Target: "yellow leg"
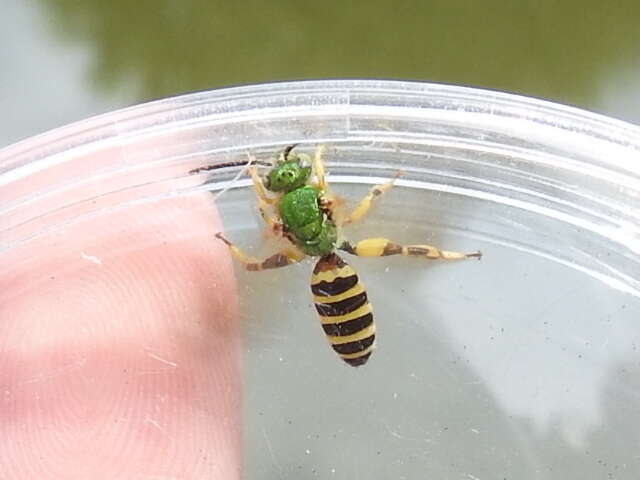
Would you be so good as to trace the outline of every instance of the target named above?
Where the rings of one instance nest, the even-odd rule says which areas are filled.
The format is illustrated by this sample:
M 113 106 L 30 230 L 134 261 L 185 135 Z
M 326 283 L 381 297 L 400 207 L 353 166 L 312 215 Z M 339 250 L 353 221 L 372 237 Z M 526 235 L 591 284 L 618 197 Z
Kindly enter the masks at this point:
M 327 148 L 323 145 L 318 145 L 315 151 L 312 165 L 315 176 L 314 186 L 322 191 L 322 196 L 319 198 L 320 206 L 337 225 L 342 225 L 344 216 L 344 200 L 333 193 L 326 179 L 326 174 L 324 166 L 323 154 Z
M 275 203 L 276 199 L 269 196 L 263 182 L 261 177 L 257 174 L 257 168 L 255 165 L 255 159 L 251 154 L 249 157 L 250 166 L 248 171 L 251 177 L 258 200 L 264 203 L 271 204 Z
M 369 257 L 376 257 L 393 255 L 414 256 L 430 259 L 459 260 L 470 258 L 476 258 L 480 259 L 483 254 L 479 251 L 470 253 L 466 253 L 442 250 L 430 245 L 399 245 L 386 238 L 370 238 L 361 241 L 353 245 L 348 242 L 344 242 L 339 248 L 347 252 L 358 256 Z
M 296 263 L 305 258 L 305 255 L 296 248 L 288 248 L 265 259 L 257 259 L 246 254 L 226 238 L 220 232 L 214 235 L 228 246 L 232 255 L 239 261 L 244 264 L 246 269 L 250 271 L 258 271 L 283 267 Z
M 326 185 L 324 163 L 322 156 L 325 150 L 325 145 L 320 145 L 316 147 L 316 148 L 313 160 L 313 169 L 315 173 L 316 179 L 316 184 L 322 191 L 326 190 Z
M 261 177 L 257 174 L 257 169 L 253 164 L 249 168 L 249 173 L 253 183 L 257 198 L 258 206 L 261 216 L 270 229 L 274 231 L 275 225 L 279 222 L 279 218 L 269 212 L 270 207 L 278 200 L 275 198 L 269 197 Z M 250 162 L 256 160 L 252 157 L 250 157 Z
M 376 185 L 370 189 L 369 193 L 364 197 L 350 214 L 346 218 L 343 222 L 345 224 L 351 223 L 360 220 L 370 209 L 375 199 L 385 193 L 392 188 L 395 181 L 402 173 L 398 171 L 393 178 L 384 184 Z

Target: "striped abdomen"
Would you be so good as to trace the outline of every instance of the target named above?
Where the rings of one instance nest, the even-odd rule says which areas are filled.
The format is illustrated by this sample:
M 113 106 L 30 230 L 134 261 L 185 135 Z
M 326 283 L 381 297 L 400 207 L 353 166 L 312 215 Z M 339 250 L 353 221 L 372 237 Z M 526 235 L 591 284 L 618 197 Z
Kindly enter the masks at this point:
M 311 287 L 316 309 L 320 317 L 322 327 L 333 348 L 344 361 L 353 366 L 364 365 L 373 351 L 375 340 L 375 328 L 371 306 L 368 301 L 366 292 L 354 270 L 335 253 L 321 256 L 314 269 L 311 282 Z

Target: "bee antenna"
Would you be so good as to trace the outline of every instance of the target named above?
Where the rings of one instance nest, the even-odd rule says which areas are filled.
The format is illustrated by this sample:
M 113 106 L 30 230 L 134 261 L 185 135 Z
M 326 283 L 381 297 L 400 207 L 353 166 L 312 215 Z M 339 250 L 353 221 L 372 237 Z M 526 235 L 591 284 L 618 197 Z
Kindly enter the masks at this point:
M 253 159 L 255 160 L 251 160 L 233 161 L 220 163 L 194 169 L 187 172 L 190 174 L 197 174 L 206 171 L 239 166 L 243 166 L 251 164 L 263 166 L 271 166 L 271 163 Z
M 286 147 L 283 152 L 283 156 L 285 161 L 288 160 L 288 157 L 290 153 L 293 149 L 294 148 L 300 144 L 297 143 Z

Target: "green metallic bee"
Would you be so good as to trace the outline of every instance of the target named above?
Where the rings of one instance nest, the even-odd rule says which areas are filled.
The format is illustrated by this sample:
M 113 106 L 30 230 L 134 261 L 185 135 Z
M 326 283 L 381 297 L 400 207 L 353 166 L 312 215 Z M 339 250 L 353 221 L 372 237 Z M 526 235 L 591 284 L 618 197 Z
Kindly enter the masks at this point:
M 319 257 L 312 274 L 311 287 L 314 302 L 325 334 L 336 353 L 349 365 L 358 366 L 366 363 L 375 346 L 375 327 L 371 308 L 365 289 L 354 270 L 335 251 L 340 250 L 357 256 L 374 257 L 393 255 L 413 256 L 430 259 L 459 260 L 469 258 L 481 258 L 481 252 L 465 253 L 441 250 L 429 245 L 399 245 L 386 238 L 369 238 L 353 244 L 341 236 L 341 226 L 361 219 L 369 210 L 375 199 L 390 189 L 396 177 L 384 184 L 374 186 L 351 213 L 345 213 L 340 201 L 331 191 L 326 181 L 323 159 L 324 146 L 317 147 L 314 157 L 292 151 L 296 145 L 290 145 L 277 158 L 266 164 L 270 169 L 263 178 L 258 173 L 256 165 L 266 165 L 251 157 L 247 163 L 255 190 L 261 215 L 271 231 L 287 240 L 289 245 L 282 251 L 262 260 L 250 257 L 219 233 L 215 236 L 225 243 L 234 257 L 245 265 L 247 270 L 256 271 L 283 267 L 300 261 L 307 256 Z M 240 163 L 233 162 L 199 168 L 190 174 Z

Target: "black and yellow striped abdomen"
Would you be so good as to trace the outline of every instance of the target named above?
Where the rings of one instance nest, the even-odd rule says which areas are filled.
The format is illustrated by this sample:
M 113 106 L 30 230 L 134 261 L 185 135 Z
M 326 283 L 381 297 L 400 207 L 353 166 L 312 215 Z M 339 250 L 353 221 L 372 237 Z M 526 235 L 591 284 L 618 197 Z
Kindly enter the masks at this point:
M 316 309 L 320 317 L 322 327 L 333 348 L 344 361 L 353 366 L 363 365 L 367 361 L 375 346 L 375 328 L 371 306 L 368 301 L 366 292 L 354 270 L 335 253 L 321 256 L 314 269 L 311 282 L 311 287 Z

